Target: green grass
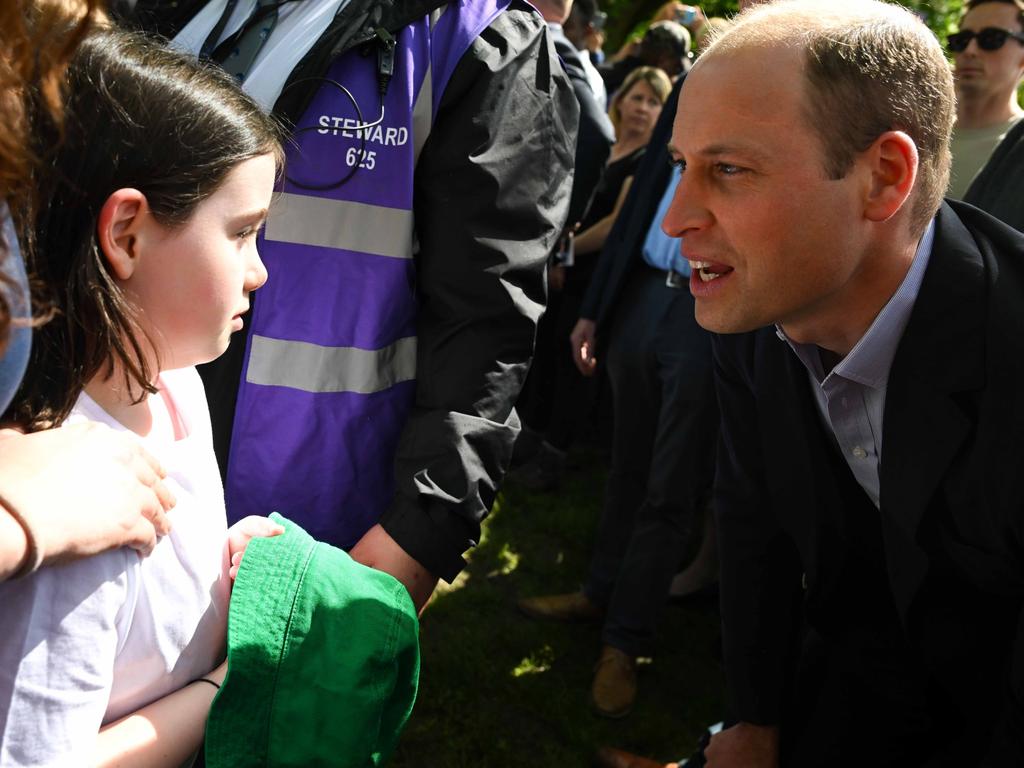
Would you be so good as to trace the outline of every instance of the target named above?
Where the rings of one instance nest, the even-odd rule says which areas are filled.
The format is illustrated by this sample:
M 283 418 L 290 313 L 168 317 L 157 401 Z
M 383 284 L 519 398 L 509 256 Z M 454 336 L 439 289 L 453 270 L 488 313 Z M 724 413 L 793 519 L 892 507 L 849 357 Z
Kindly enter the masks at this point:
M 716 655 L 718 615 L 712 600 L 668 607 L 653 662 L 640 668 L 640 694 L 634 712 L 622 721 L 612 721 L 593 715 L 587 704 L 592 669 L 600 649 L 599 624 L 548 624 L 524 618 L 515 608 L 515 598 L 577 589 L 585 574 L 603 494 L 604 473 L 594 468 L 571 472 L 558 494 L 532 494 L 509 483 L 486 522 L 482 543 L 470 554 L 470 564 L 451 587 L 443 584 L 423 615 L 421 630 L 422 666 L 419 699 L 390 766 L 394 768 L 532 768 L 589 766 L 596 747 L 607 744 L 667 760 L 690 754 L 702 729 L 723 717 L 722 675 Z M 591 467 L 601 460 L 588 453 L 578 458 Z

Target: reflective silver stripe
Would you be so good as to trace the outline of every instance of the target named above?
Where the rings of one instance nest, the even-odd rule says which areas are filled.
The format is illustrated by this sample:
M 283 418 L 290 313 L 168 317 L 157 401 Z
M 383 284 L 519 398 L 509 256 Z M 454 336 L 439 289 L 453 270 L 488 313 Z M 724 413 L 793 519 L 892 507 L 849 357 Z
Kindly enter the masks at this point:
M 416 372 L 416 337 L 403 338 L 382 349 L 368 350 L 351 347 L 328 347 L 305 342 L 280 340 L 253 334 L 246 381 L 253 384 L 288 387 L 308 392 L 350 392 L 367 394 L 384 390 L 398 383 L 414 379 Z
M 266 238 L 273 241 L 336 248 L 397 258 L 412 258 L 413 215 L 411 211 L 381 206 L 288 193 L 282 193 L 276 196 L 266 224 Z
M 412 128 L 414 147 L 414 163 L 418 163 L 419 156 L 432 127 L 432 67 L 428 64 L 422 85 L 417 96 L 412 113 Z

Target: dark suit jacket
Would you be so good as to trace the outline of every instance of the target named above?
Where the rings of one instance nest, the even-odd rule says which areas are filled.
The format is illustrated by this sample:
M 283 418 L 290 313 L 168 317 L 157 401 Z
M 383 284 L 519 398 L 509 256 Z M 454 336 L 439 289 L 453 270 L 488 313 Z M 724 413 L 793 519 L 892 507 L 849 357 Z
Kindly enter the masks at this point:
M 987 765 L 1024 765 L 1024 488 L 1024 236 L 970 206 L 954 203 L 940 209 L 934 248 L 919 295 L 892 365 L 886 396 L 880 476 L 881 572 L 888 585 L 901 630 L 932 674 L 975 720 L 984 743 L 975 744 L 978 756 L 989 754 Z M 812 626 L 825 621 L 838 602 L 839 582 L 858 562 L 840 513 L 849 500 L 829 478 L 834 469 L 804 367 L 772 328 L 715 339 L 716 378 L 723 422 L 715 492 L 722 570 L 721 591 L 726 670 L 731 704 L 737 719 L 766 724 L 780 723 L 787 656 L 793 649 L 795 620 L 801 613 Z
M 985 165 L 971 184 L 964 197 L 964 201 L 980 208 L 1019 230 L 1024 231 L 1024 120 L 1021 120 L 1001 141 Z
M 641 259 L 642 246 L 671 172 L 667 144 L 670 138 L 684 76 L 676 83 L 659 116 L 646 152 L 638 167 L 629 193 L 603 247 L 580 312 L 581 317 L 596 321 L 599 341 L 607 335 L 602 333 L 602 327 L 611 316 L 627 279 Z
M 567 222 L 567 226 L 572 226 L 584 218 L 601 179 L 606 162 L 615 139 L 614 130 L 609 118 L 600 107 L 595 98 L 581 60 L 581 54 L 571 43 L 560 28 L 552 28 L 552 39 L 556 51 L 570 80 L 580 108 L 573 183 Z

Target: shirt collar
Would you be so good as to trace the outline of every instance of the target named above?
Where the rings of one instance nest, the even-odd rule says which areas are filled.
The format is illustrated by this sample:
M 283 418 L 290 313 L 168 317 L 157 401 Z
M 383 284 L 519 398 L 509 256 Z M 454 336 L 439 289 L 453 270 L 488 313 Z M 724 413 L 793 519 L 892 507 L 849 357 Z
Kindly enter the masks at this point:
M 813 344 L 800 344 L 787 337 L 780 326 L 776 326 L 777 334 L 787 342 L 804 365 L 820 383 L 833 377 L 839 377 L 876 389 L 884 389 L 897 348 L 915 303 L 931 253 L 935 235 L 935 223 L 933 219 L 920 241 L 909 270 L 897 290 L 879 313 L 867 331 L 837 366 L 825 377 L 817 346 Z

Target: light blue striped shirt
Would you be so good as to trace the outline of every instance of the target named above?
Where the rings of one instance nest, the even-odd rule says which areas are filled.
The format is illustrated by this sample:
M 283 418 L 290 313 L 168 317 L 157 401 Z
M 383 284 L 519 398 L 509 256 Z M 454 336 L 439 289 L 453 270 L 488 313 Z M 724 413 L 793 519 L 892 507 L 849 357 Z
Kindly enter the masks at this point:
M 815 344 L 799 344 L 786 337 L 781 328 L 777 327 L 777 334 L 788 343 L 807 370 L 817 406 L 826 426 L 831 430 L 841 451 L 855 478 L 878 508 L 880 485 L 878 471 L 882 448 L 884 406 L 888 379 L 895 353 L 915 303 L 932 250 L 935 226 L 933 220 L 921 240 L 909 270 L 899 287 L 852 350 L 826 375 L 823 369 L 818 348 Z

